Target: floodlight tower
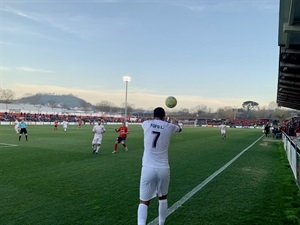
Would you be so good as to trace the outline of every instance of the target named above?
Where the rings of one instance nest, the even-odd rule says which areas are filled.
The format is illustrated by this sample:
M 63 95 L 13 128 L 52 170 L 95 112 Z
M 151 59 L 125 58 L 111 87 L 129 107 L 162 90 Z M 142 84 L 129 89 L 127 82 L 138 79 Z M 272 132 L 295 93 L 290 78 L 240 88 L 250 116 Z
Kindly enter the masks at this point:
M 125 100 L 125 113 L 124 120 L 126 123 L 127 119 L 127 103 L 128 105 L 127 101 L 128 87 L 128 83 L 130 82 L 131 78 L 130 76 L 123 76 L 123 81 L 124 81 L 126 85 Z

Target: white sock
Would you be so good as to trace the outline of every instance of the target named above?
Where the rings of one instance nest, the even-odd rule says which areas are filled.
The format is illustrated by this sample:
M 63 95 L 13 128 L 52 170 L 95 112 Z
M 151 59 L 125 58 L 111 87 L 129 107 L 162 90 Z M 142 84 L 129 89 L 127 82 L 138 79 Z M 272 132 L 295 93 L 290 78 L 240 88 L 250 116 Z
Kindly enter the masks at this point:
M 96 151 L 97 154 L 100 148 L 100 146 L 97 146 Z
M 167 215 L 168 204 L 167 199 L 163 199 L 165 200 L 159 200 L 159 225 L 164 225 L 165 223 L 165 222 Z
M 146 225 L 147 216 L 148 212 L 148 206 L 144 204 L 141 204 L 140 202 L 138 209 L 138 225 Z

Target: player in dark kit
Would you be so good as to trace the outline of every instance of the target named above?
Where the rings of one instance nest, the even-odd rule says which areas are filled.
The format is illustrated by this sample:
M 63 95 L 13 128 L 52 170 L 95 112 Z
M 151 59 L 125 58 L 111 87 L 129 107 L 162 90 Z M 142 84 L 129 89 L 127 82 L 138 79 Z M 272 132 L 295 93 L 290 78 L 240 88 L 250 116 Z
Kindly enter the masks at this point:
M 23 118 L 19 124 L 20 131 L 19 134 L 19 141 L 20 141 L 23 134 L 25 135 L 26 141 L 28 141 L 27 130 L 27 124 L 24 120 Z

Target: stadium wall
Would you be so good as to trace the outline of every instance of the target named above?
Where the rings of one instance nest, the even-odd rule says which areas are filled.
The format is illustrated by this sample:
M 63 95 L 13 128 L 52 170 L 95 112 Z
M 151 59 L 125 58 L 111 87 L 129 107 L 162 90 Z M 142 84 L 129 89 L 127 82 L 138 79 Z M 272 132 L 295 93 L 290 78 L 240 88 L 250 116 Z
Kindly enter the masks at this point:
M 41 122 L 27 121 L 29 122 L 25 122 L 29 125 L 54 125 L 54 122 Z M 0 125 L 10 125 L 14 126 L 15 124 L 15 122 L 9 121 L 0 121 Z M 103 124 L 110 125 L 114 125 L 118 124 L 120 125 L 123 123 L 121 122 L 106 122 Z M 136 124 L 140 125 L 142 123 L 136 122 L 131 122 L 133 123 L 129 123 L 129 125 L 138 125 Z M 76 122 L 68 122 L 68 125 L 78 125 L 78 123 Z M 83 125 L 93 125 L 93 123 L 83 123 Z M 62 122 L 59 122 L 59 125 L 62 125 Z
M 295 179 L 299 187 L 300 187 L 300 140 L 296 138 L 293 138 L 293 139 L 285 133 L 283 133 L 282 138 L 287 157 Z

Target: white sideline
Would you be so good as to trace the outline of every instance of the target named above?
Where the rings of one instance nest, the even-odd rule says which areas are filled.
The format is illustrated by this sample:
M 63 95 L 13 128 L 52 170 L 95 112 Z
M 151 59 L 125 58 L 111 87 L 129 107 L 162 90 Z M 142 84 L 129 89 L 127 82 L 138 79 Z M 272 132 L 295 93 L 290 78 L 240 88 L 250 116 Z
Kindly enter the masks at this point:
M 13 147 L 19 146 L 17 145 L 4 143 L 0 143 L 0 148 Z
M 175 203 L 169 208 L 168 209 L 167 216 L 168 216 L 181 206 L 195 194 L 200 190 L 207 184 L 212 180 L 219 174 L 223 171 L 236 160 L 244 153 L 260 140 L 260 139 L 265 136 L 263 135 L 255 141 L 241 152 L 232 159 L 218 170 L 211 175 L 201 183 Z M 148 225 L 158 225 L 158 217 L 154 219 L 154 220 L 147 224 Z

